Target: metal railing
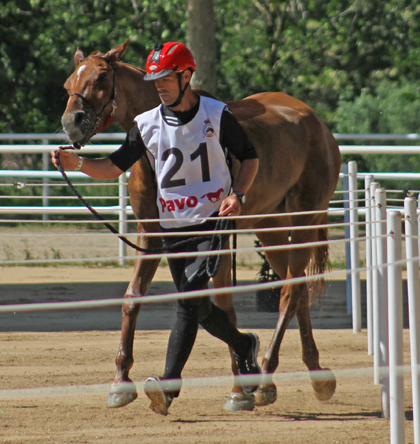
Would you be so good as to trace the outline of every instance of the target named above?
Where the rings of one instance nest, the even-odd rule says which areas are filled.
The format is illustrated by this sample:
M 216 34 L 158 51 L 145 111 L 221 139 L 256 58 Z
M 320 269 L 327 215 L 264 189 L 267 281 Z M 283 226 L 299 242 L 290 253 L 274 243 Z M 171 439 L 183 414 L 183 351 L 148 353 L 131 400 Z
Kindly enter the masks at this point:
M 66 134 L 0 134 L 0 153 L 27 153 L 43 155 L 43 169 L 39 171 L 17 170 L 0 170 L 0 185 L 2 179 L 42 179 L 42 185 L 42 205 L 18 206 L 0 206 L 0 215 L 5 214 L 37 214 L 42 215 L 43 220 L 47 220 L 50 215 L 84 215 L 89 214 L 89 210 L 83 206 L 51 205 L 49 193 L 49 188 L 53 179 L 63 179 L 58 171 L 51 171 L 52 166 L 49 153 L 53 150 L 58 149 L 59 145 L 50 141 L 66 140 Z M 125 233 L 128 217 L 133 215 L 133 211 L 128 202 L 128 189 L 127 184 L 129 173 L 125 173 L 119 177 L 118 186 L 118 205 L 95 206 L 95 210 L 102 215 L 118 215 L 119 231 Z M 400 146 L 340 145 L 340 153 L 345 154 L 420 154 L 420 146 Z M 125 133 L 112 133 L 96 135 L 92 144 L 82 148 L 78 153 L 82 154 L 106 154 L 114 151 L 121 145 L 96 143 L 100 141 L 124 141 Z M 385 134 L 364 135 L 366 134 L 335 134 L 336 140 L 402 140 L 411 141 L 420 140 L 420 134 L 393 135 Z M 371 176 L 376 180 L 390 179 L 413 180 L 420 180 L 420 173 L 387 173 L 357 173 L 357 179 L 363 179 L 367 176 Z M 70 180 L 87 179 L 85 174 L 78 172 L 68 172 L 67 174 Z M 1 144 L 6 141 L 40 141 L 42 144 Z M 126 254 L 126 245 L 120 241 L 120 257 L 122 263 Z M 348 215 L 348 205 L 343 205 L 342 213 L 334 209 L 334 215 Z M 16 182 L 16 187 L 25 186 L 25 182 Z M 345 167 L 340 178 L 345 178 L 347 174 Z M 364 210 L 359 209 L 358 214 L 364 214 Z

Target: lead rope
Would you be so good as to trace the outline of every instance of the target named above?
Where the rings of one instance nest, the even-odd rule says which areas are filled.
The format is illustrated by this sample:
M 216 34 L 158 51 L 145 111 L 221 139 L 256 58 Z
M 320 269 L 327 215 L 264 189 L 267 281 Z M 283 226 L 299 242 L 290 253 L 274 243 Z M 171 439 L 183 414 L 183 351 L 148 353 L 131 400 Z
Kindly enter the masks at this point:
M 171 245 L 169 249 L 162 247 L 152 249 L 142 248 L 135 244 L 119 233 L 117 229 L 107 222 L 104 217 L 95 210 L 80 194 L 69 179 L 61 164 L 58 151 L 56 151 L 54 155 L 56 160 L 58 169 L 69 187 L 78 198 L 93 215 L 99 220 L 113 233 L 117 235 L 119 239 L 137 251 L 145 253 L 158 253 L 172 251 L 186 244 L 191 243 L 194 239 L 205 240 L 211 240 L 210 249 L 212 251 L 221 250 L 223 247 L 229 236 L 228 234 L 218 234 L 202 236 L 197 236 L 182 240 Z M 216 275 L 220 265 L 220 254 L 215 256 L 211 255 L 207 258 L 205 269 L 210 278 Z M 215 231 L 226 230 L 230 229 L 230 220 L 227 218 L 216 220 Z M 236 264 L 235 266 L 235 286 L 236 284 Z M 62 149 L 70 149 L 70 147 L 59 147 Z

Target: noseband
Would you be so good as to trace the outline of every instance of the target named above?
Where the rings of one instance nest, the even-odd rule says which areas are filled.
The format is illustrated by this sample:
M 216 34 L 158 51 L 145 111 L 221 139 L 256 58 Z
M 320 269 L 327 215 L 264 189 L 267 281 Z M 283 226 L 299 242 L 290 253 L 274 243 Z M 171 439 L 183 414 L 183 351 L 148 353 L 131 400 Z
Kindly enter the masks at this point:
M 71 96 L 76 96 L 80 98 L 85 104 L 89 106 L 90 110 L 92 110 L 96 116 L 95 120 L 92 126 L 92 131 L 94 135 L 100 132 L 111 123 L 112 119 L 113 120 L 116 107 L 116 78 L 117 66 L 112 61 L 105 57 L 99 56 L 92 56 L 91 58 L 97 58 L 102 60 L 112 66 L 113 70 L 113 90 L 110 98 L 99 113 L 89 100 L 81 94 L 76 92 L 69 95 Z M 111 102 L 112 104 L 112 110 L 110 115 L 107 121 L 103 127 L 98 131 L 96 131 L 97 126 L 105 110 Z

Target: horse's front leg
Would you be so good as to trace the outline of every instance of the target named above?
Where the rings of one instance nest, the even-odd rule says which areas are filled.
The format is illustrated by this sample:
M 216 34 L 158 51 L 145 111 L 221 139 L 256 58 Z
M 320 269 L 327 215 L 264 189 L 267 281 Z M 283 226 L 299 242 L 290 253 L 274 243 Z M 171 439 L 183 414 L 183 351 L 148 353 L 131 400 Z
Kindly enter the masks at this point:
M 290 285 L 286 284 L 282 289 L 280 297 L 279 317 L 273 337 L 269 347 L 264 356 L 262 364 L 263 381 L 256 394 L 256 404 L 259 406 L 267 405 L 275 402 L 277 398 L 277 390 L 275 384 L 273 383 L 272 376 L 279 364 L 279 352 L 282 341 L 288 325 L 296 312 L 301 292 L 306 288 L 306 284 L 300 284 Z
M 122 407 L 133 401 L 137 398 L 137 393 L 136 386 L 129 377 L 129 372 L 134 362 L 133 353 L 133 345 L 137 318 L 140 310 L 140 303 L 131 303 L 130 298 L 141 296 L 145 294 L 152 280 L 158 266 L 160 260 L 147 260 L 143 254 L 139 254 L 135 264 L 134 272 L 130 282 L 124 295 L 124 301 L 122 307 L 122 324 L 120 346 L 116 358 L 116 373 L 108 398 L 108 407 Z M 138 245 L 147 246 L 147 248 L 156 248 L 161 245 L 160 240 L 155 239 L 154 241 L 146 242 L 139 240 Z

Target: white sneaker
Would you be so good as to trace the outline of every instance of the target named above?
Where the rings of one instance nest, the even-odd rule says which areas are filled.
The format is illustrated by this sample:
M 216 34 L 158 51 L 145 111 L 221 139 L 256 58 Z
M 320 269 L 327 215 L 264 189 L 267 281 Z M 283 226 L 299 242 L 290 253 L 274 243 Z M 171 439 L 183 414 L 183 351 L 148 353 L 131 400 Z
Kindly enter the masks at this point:
M 161 383 L 155 377 L 150 377 L 145 380 L 144 386 L 144 391 L 147 396 L 151 402 L 149 406 L 150 409 L 157 413 L 165 416 L 168 414 L 168 410 L 172 402 L 173 398 L 170 393 L 165 393 L 162 388 Z

